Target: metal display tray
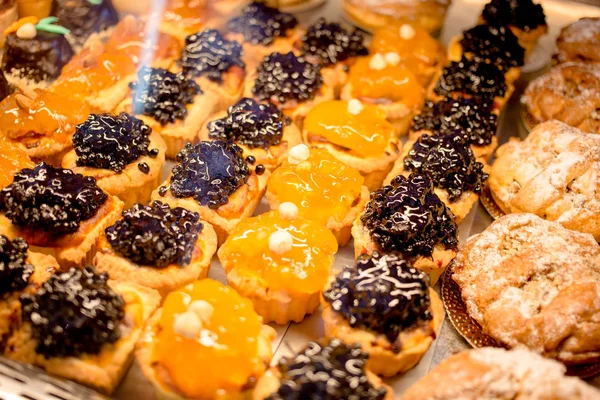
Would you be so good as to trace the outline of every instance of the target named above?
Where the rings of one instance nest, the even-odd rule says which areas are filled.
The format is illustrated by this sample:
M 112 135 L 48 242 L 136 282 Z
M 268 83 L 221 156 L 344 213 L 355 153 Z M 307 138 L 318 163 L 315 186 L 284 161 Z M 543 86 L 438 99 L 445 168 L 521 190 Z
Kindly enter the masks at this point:
M 521 122 L 519 111 L 520 105 L 520 97 L 529 81 L 542 73 L 548 68 L 556 37 L 562 27 L 582 17 L 600 17 L 600 0 L 591 0 L 596 6 L 568 1 L 548 0 L 541 0 L 545 11 L 550 29 L 548 34 L 542 39 L 532 58 L 532 62 L 524 67 L 522 76 L 516 83 L 516 90 L 503 113 L 499 122 L 498 140 L 500 144 L 505 143 L 511 135 L 524 137 L 527 133 Z M 396 395 L 399 399 L 403 392 L 442 360 L 452 354 L 469 347 L 465 340 L 461 338 L 446 317 L 442 325 L 437 339 L 417 366 L 403 375 L 386 380 L 394 389 Z M 302 349 L 308 340 L 319 339 L 324 334 L 319 310 L 300 324 L 273 325 L 279 335 L 274 343 L 275 355 L 274 363 L 281 357 Z M 454 36 L 475 25 L 486 0 L 455 0 L 449 10 L 444 28 L 439 39 L 445 44 Z M 135 360 L 125 378 L 113 396 L 117 399 L 137 399 L 152 400 L 156 399 L 152 385 L 145 378 Z M 471 212 L 460 225 L 460 238 L 463 243 L 469 236 L 481 232 L 493 221 L 479 202 Z M 323 16 L 332 21 L 343 21 L 340 0 L 329 0 L 324 6 L 296 15 L 303 24 L 307 24 Z M 336 255 L 335 268 L 339 269 L 345 265 L 354 263 L 352 242 Z M 226 282 L 224 272 L 215 256 L 209 277 Z M 269 208 L 264 198 L 256 213 L 266 212 Z M 165 179 L 173 164 L 168 162 L 163 171 Z M 600 388 L 600 376 L 589 381 Z

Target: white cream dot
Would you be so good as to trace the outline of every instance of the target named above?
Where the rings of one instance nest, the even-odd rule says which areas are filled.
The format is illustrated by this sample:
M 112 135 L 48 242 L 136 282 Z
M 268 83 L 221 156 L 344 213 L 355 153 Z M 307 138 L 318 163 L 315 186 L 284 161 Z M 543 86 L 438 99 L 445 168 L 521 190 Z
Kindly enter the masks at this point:
M 370 60 L 369 65 L 370 69 L 375 70 L 382 70 L 386 68 L 387 64 L 385 58 L 380 53 L 376 53 Z
M 31 39 L 35 38 L 37 34 L 37 30 L 34 24 L 30 23 L 26 23 L 21 26 L 21 28 L 20 26 L 16 32 L 16 36 L 19 38 L 24 39 Z
M 415 30 L 411 25 L 407 24 L 403 24 L 400 28 L 400 34 L 401 38 L 405 40 L 409 40 L 413 38 L 416 34 Z
M 200 319 L 194 312 L 186 311 L 186 312 L 179 314 L 175 316 L 174 321 L 173 329 L 176 334 L 183 336 L 189 339 L 193 339 L 197 338 L 199 334 L 202 329 L 202 323 Z
M 395 66 L 399 64 L 401 60 L 400 56 L 395 52 L 390 52 L 385 54 L 385 59 L 388 65 Z
M 288 252 L 292 249 L 293 245 L 293 237 L 288 231 L 284 230 L 279 230 L 272 233 L 269 238 L 269 250 L 277 254 L 284 254 Z
M 299 214 L 299 212 L 298 208 L 294 203 L 290 202 L 284 202 L 282 203 L 281 203 L 278 210 L 281 217 L 282 218 L 288 220 L 293 220 L 297 218 Z
M 310 151 L 307 146 L 303 144 L 299 144 L 290 149 L 288 156 L 288 162 L 293 165 L 295 165 L 307 160 L 310 156 Z
M 348 103 L 348 112 L 353 115 L 357 115 L 361 113 L 363 111 L 364 107 L 362 103 L 357 99 L 351 99 Z
M 211 318 L 214 312 L 214 308 L 211 304 L 204 300 L 195 300 L 188 306 L 188 311 L 193 313 L 197 315 L 201 321 L 206 322 Z

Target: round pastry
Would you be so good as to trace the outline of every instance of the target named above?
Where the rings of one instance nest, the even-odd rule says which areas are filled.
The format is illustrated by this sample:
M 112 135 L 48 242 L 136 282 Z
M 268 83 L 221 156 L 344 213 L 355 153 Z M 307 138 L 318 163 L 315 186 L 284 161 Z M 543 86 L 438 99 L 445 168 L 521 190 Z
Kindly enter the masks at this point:
M 485 6 L 480 18 L 480 22 L 488 25 L 508 27 L 517 37 L 521 45 L 525 50 L 525 57 L 526 61 L 530 57 L 537 45 L 540 38 L 548 32 L 548 27 L 542 5 L 534 3 L 532 0 L 490 0 Z
M 369 356 L 367 368 L 374 373 L 388 377 L 407 371 L 417 364 L 435 340 L 444 317 L 443 305 L 435 291 L 429 287 L 429 278 L 424 272 L 414 268 L 397 254 L 380 255 L 377 251 L 370 255 L 363 255 L 358 260 L 356 266 L 346 266 L 336 277 L 331 279 L 323 294 L 322 302 L 325 336 L 338 338 L 348 345 L 358 343 Z
M 347 345 L 336 338 L 322 344 L 310 341 L 302 351 L 295 355 L 284 357 L 259 380 L 252 396 L 252 400 L 316 399 L 340 400 L 345 399 L 376 400 L 391 400 L 395 398 L 392 389 L 366 367 L 369 356 L 356 344 Z
M 483 349 L 468 350 L 452 356 L 442 362 L 405 392 L 402 400 L 454 400 L 458 398 L 465 400 L 542 399 L 565 400 L 580 400 L 600 398 L 600 392 L 596 389 L 577 378 L 565 376 L 565 367 L 557 362 L 546 359 L 523 349 L 509 351 L 495 348 L 481 348 Z
M 485 165 L 476 160 L 475 156 L 469 145 L 469 138 L 462 132 L 458 131 L 451 134 L 444 135 L 434 134 L 424 134 L 417 139 L 408 141 L 405 145 L 403 152 L 386 178 L 383 184 L 388 184 L 398 175 L 407 176 L 414 172 L 421 173 L 429 176 L 435 187 L 435 193 L 453 214 L 457 224 L 463 220 L 477 202 L 489 175 L 484 172 Z
M 273 53 L 264 58 L 256 70 L 247 80 L 245 93 L 246 97 L 252 97 L 259 101 L 270 101 L 294 121 L 301 130 L 303 121 L 309 110 L 317 104 L 334 98 L 334 88 L 325 84 L 321 72 L 321 66 L 310 63 L 303 57 L 299 57 L 291 52 L 286 54 Z
M 130 83 L 130 94 L 116 109 L 136 116 L 161 135 L 166 144 L 166 157 L 173 160 L 179 151 L 188 143 L 195 144 L 200 141 L 200 130 L 207 121 L 215 108 L 219 106 L 219 95 L 212 91 L 203 91 L 193 79 L 188 79 L 181 73 L 176 74 L 164 69 L 143 67 L 138 72 L 137 81 Z
M 263 167 L 271 171 L 279 166 L 287 157 L 289 149 L 302 142 L 301 135 L 296 125 L 270 102 L 259 103 L 250 98 L 242 98 L 225 112 L 217 113 L 211 117 L 212 121 L 204 125 L 200 134 L 201 140 L 224 140 L 234 142 L 243 149 L 244 156 L 250 164 L 263 165 Z
M 497 115 L 492 112 L 488 104 L 479 102 L 475 99 L 460 96 L 455 99 L 450 97 L 446 97 L 438 102 L 426 101 L 425 106 L 418 115 L 414 117 L 410 128 L 409 139 L 416 140 L 423 134 L 451 135 L 458 131 L 466 134 L 468 142 L 477 160 L 485 163 L 497 147 L 498 142 L 496 136 L 498 121 Z
M 98 250 L 93 262 L 98 271 L 108 273 L 111 278 L 117 281 L 131 282 L 157 290 L 163 295 L 185 285 L 207 277 L 212 257 L 217 250 L 217 236 L 210 224 L 200 221 L 198 214 L 179 207 L 171 209 L 169 206 L 155 200 L 151 205 L 147 206 L 138 203 L 123 212 L 122 218 L 106 229 L 104 235 L 98 240 Z
M 63 268 L 91 263 L 96 249 L 96 241 L 106 228 L 117 220 L 123 208 L 123 204 L 118 198 L 108 195 L 96 185 L 94 178 L 81 176 L 69 170 L 53 167 L 41 162 L 32 169 L 26 168 L 15 174 L 13 182 L 0 191 L 0 233 L 10 238 L 23 237 L 35 251 L 54 256 Z
M 304 124 L 303 136 L 304 142 L 313 147 L 324 148 L 338 159 L 347 165 L 358 170 L 365 179 L 364 185 L 370 190 L 377 190 L 391 169 L 401 150 L 402 145 L 393 125 L 386 120 L 386 114 L 384 110 L 376 106 L 364 104 L 355 99 L 348 102 L 333 100 L 322 103 L 314 107 L 308 114 Z
M 222 17 L 230 17 L 236 14 L 251 2 L 251 0 L 211 0 L 208 4 L 212 12 Z
M 136 356 L 143 373 L 154 386 L 158 398 L 172 400 L 226 398 L 230 399 L 247 398 L 256 381 L 263 375 L 273 355 L 271 343 L 275 338 L 275 332 L 271 327 L 262 324 L 261 318 L 255 312 L 250 301 L 242 297 L 231 288 L 211 279 L 205 279 L 191 284 L 168 295 L 162 306 L 151 318 L 139 343 Z
M 72 170 L 76 173 L 95 178 L 98 186 L 109 194 L 119 197 L 127 209 L 137 202 L 146 203 L 150 200 L 151 193 L 161 183 L 161 171 L 164 164 L 166 146 L 160 135 L 154 132 L 141 121 L 124 113 L 119 115 L 103 114 L 91 114 L 86 121 L 78 126 L 73 138 L 74 149 L 65 155 L 62 161 L 62 167 Z
M 577 21 L 564 27 L 561 31 L 556 41 L 557 50 L 553 57 L 554 62 L 558 64 L 569 62 L 600 62 L 600 18 L 582 18 Z
M 219 259 L 226 272 L 229 284 L 243 296 L 252 300 L 255 310 L 265 321 L 285 324 L 291 321 L 300 322 L 309 314 L 313 313 L 319 305 L 319 297 L 330 275 L 338 246 L 335 238 L 331 232 L 321 224 L 298 216 L 297 208 L 282 205 L 278 211 L 271 211 L 252 218 L 246 218 L 240 222 L 218 252 Z
M 593 236 L 563 228 L 559 223 L 546 221 L 532 214 L 510 214 L 497 220 L 482 233 L 471 237 L 461 249 L 453 262 L 453 279 L 459 287 L 469 315 L 480 324 L 482 331 L 502 345 L 511 348 L 525 347 L 543 356 L 556 359 L 568 365 L 596 363 L 600 360 L 600 345 L 596 339 L 600 333 L 600 326 L 595 318 L 600 312 L 599 296 L 600 292 L 600 247 Z
M 202 219 L 212 224 L 217 234 L 220 245 L 241 220 L 252 215 L 264 194 L 270 173 L 258 164 L 251 170 L 249 162 L 244 158 L 242 149 L 233 143 L 217 140 L 215 141 L 203 141 L 196 145 L 187 144 L 177 156 L 177 162 L 164 185 L 152 193 L 152 199 L 162 201 L 173 207 L 181 207 L 198 213 Z
M 440 72 L 446 61 L 446 52 L 442 43 L 432 37 L 426 30 L 416 23 L 404 22 L 382 27 L 375 30 L 369 48 L 370 52 L 374 54 L 378 53 L 382 54 L 395 53 L 400 57 L 401 63 L 407 66 L 418 79 L 422 86 L 426 87 L 431 81 L 436 74 Z
M 63 156 L 73 148 L 72 137 L 76 130 L 77 125 L 85 121 L 90 112 L 90 107 L 82 100 L 40 89 L 31 90 L 20 84 L 20 90 L 5 98 L 0 104 L 0 126 L 2 126 L 2 136 L 11 143 L 25 150 L 29 157 L 37 161 L 42 161 L 59 166 Z
M 215 24 L 216 20 L 211 18 L 209 6 L 210 1 L 204 0 L 166 0 L 162 9 L 155 11 L 156 3 L 150 1 L 153 12 L 160 12 L 161 21 L 160 30 L 183 41 L 187 36 L 192 35 L 204 28 L 208 27 Z
M 35 164 L 29 157 L 25 149 L 12 143 L 6 139 L 0 138 L 0 190 L 12 183 L 14 174 L 25 168 L 32 168 Z
M 523 120 L 527 129 L 532 130 L 537 124 L 551 120 L 558 120 L 580 129 L 585 132 L 600 133 L 600 64 L 588 63 L 573 63 L 569 62 L 554 67 L 547 73 L 535 79 L 529 83 L 521 100 L 523 107 Z
M 5 40 L 5 36 L 4 31 L 19 18 L 18 13 L 17 4 L 15 0 L 4 0 L 0 2 L 0 46 L 4 46 Z
M 159 305 L 160 295 L 155 291 L 132 284 L 109 282 L 107 274 L 97 274 L 90 266 L 82 269 L 72 268 L 65 272 L 56 272 L 34 293 L 21 295 L 22 314 L 20 326 L 9 338 L 5 357 L 40 367 L 52 375 L 73 380 L 92 387 L 106 394 L 112 393 L 126 372 L 132 359 L 135 346 L 142 333 L 145 322 Z
M 435 284 L 448 264 L 456 254 L 458 243 L 457 226 L 452 213 L 435 193 L 433 183 L 428 176 L 420 173 L 412 173 L 408 178 L 402 175 L 397 176 L 387 185 L 377 191 L 371 193 L 371 198 L 360 216 L 355 220 L 352 230 L 354 241 L 355 256 L 358 257 L 363 254 L 371 254 L 375 251 L 382 253 L 398 252 L 415 267 L 427 273 L 431 281 L 431 286 Z
M 398 135 L 406 134 L 412 118 L 423 105 L 424 99 L 423 89 L 417 78 L 406 65 L 401 62 L 401 58 L 395 51 L 384 54 L 376 53 L 372 56 L 360 58 L 350 69 L 348 83 L 342 88 L 341 99 L 347 101 L 357 99 L 366 104 L 376 105 L 384 110 L 387 118 L 394 126 Z
M 277 209 L 283 206 L 297 212 L 303 217 L 319 223 L 330 229 L 336 238 L 340 247 L 345 245 L 350 241 L 352 223 L 361 211 L 369 197 L 369 189 L 363 185 L 364 180 L 357 170 L 344 164 L 326 151 L 322 149 L 314 149 L 310 150 L 304 145 L 299 145 L 291 149 L 287 160 L 270 177 L 266 195 L 271 209 Z
M 509 142 L 499 147 L 490 173 L 489 184 L 491 195 L 499 207 L 506 213 L 529 212 L 551 221 L 557 221 L 567 228 L 592 234 L 600 242 L 600 190 L 598 178 L 600 171 L 600 136 L 593 134 L 587 134 L 558 121 L 550 121 L 538 125 L 524 141 L 512 137 Z

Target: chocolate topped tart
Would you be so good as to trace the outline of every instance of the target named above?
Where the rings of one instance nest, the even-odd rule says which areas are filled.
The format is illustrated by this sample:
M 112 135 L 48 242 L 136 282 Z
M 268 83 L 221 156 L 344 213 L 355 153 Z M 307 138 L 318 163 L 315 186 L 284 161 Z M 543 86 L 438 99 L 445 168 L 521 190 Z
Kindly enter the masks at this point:
M 522 67 L 525 63 L 525 49 L 520 45 L 517 37 L 513 34 L 511 30 L 503 26 L 496 27 L 489 25 L 478 25 L 463 32 L 462 38 L 460 42 L 463 52 L 472 54 L 477 61 L 482 61 L 493 64 L 505 71 L 512 67 Z
M 113 5 L 111 0 L 54 0 L 51 15 L 56 16 L 60 25 L 70 30 L 70 34 L 74 39 L 76 45 L 82 46 L 90 35 L 94 33 L 103 31 L 117 24 L 119 20 L 118 14 Z
M 351 32 L 346 30 L 337 23 L 328 23 L 324 18 L 320 18 L 319 20 L 310 26 L 305 34 L 301 39 L 301 49 L 304 56 L 311 61 L 314 57 L 317 63 L 323 66 L 332 65 L 346 60 L 352 57 L 368 55 L 368 50 L 364 44 L 364 37 L 362 33 L 356 29 Z
M 34 266 L 27 262 L 28 254 L 28 245 L 26 241 L 19 237 L 14 238 L 12 241 L 4 235 L 0 235 L 0 296 L 4 296 L 11 293 L 22 290 L 28 285 L 30 278 L 34 271 Z
M 485 5 L 482 16 L 486 23 L 495 26 L 513 26 L 525 31 L 529 31 L 541 26 L 546 25 L 546 18 L 542 6 L 533 2 L 532 0 L 491 0 Z
M 261 2 L 255 1 L 243 9 L 240 15 L 230 20 L 227 24 L 227 31 L 244 35 L 244 41 L 257 45 L 269 45 L 278 37 L 286 37 L 287 31 L 293 29 L 297 26 L 298 22 L 294 16 L 290 14 L 280 12 L 277 8 L 270 7 Z

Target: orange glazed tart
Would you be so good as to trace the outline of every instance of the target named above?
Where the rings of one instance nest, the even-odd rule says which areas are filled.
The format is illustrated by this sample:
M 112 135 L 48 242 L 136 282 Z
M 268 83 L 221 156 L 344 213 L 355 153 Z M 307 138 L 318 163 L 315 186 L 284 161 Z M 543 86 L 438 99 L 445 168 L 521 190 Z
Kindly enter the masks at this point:
M 212 116 L 212 120 L 203 127 L 200 135 L 202 140 L 224 140 L 233 142 L 243 149 L 243 153 L 249 163 L 260 165 L 269 170 L 277 168 L 287 157 L 289 149 L 302 142 L 301 134 L 296 125 L 291 123 L 291 119 L 286 116 L 271 103 L 259 103 L 250 98 L 242 98 L 225 112 L 218 113 Z
M 62 161 L 62 167 L 72 170 L 76 173 L 95 178 L 98 186 L 109 194 L 119 197 L 127 208 L 138 202 L 147 203 L 150 199 L 152 191 L 160 185 L 161 172 L 165 159 L 166 146 L 161 136 L 139 120 L 124 113 L 119 115 L 103 114 L 91 114 L 85 122 L 79 125 L 73 138 L 74 149 L 65 155 Z
M 241 220 L 252 215 L 263 196 L 270 173 L 258 164 L 252 172 L 248 162 L 243 156 L 242 148 L 232 143 L 219 140 L 215 141 L 204 141 L 194 146 L 188 143 L 184 149 L 177 155 L 177 162 L 166 182 L 152 194 L 152 199 L 162 201 L 173 207 L 181 207 L 198 213 L 202 219 L 212 224 L 217 234 L 220 245 Z
M 77 125 L 85 121 L 90 111 L 89 106 L 83 101 L 59 94 L 40 89 L 31 90 L 21 86 L 21 90 L 5 98 L 0 104 L 0 123 L 2 135 L 10 142 L 24 149 L 29 157 L 37 161 L 43 161 L 59 166 L 62 158 L 72 147 L 72 137 L 75 132 Z
M 23 237 L 35 251 L 54 256 L 63 269 L 91 262 L 96 250 L 96 240 L 103 232 L 105 228 L 115 222 L 123 209 L 123 204 L 118 198 L 108 195 L 96 185 L 94 178 L 75 174 L 70 170 L 53 167 L 42 162 L 31 169 L 25 168 L 16 174 L 12 183 L 0 191 L 0 233 L 10 238 Z
M 40 367 L 52 375 L 73 380 L 91 387 L 105 394 L 111 394 L 118 385 L 133 359 L 135 346 L 142 333 L 145 322 L 159 305 L 160 297 L 156 291 L 133 284 L 108 281 L 107 274 L 97 274 L 90 266 L 83 269 L 72 268 L 66 272 L 56 272 L 35 292 L 21 297 L 22 312 L 19 328 L 10 336 L 4 356 L 8 358 Z
M 304 145 L 298 145 L 290 150 L 287 162 L 273 172 L 269 180 L 266 195 L 271 209 L 278 209 L 285 212 L 298 213 L 303 217 L 319 223 L 330 229 L 338 241 L 339 246 L 345 246 L 350 239 L 352 223 L 362 209 L 369 196 L 369 190 L 363 185 L 364 179 L 355 169 L 344 164 L 323 149 L 314 149 L 310 150 Z
M 15 145 L 9 141 L 3 138 L 0 138 L 0 190 L 12 183 L 14 175 L 19 171 L 25 168 L 31 168 L 36 164 L 28 157 L 26 150 L 19 146 Z
M 229 284 L 243 296 L 251 299 L 257 312 L 267 322 L 273 321 L 279 324 L 302 321 L 306 315 L 315 311 L 319 304 L 319 297 L 331 272 L 335 254 L 338 248 L 336 240 L 332 233 L 321 224 L 299 217 L 296 208 L 282 206 L 279 211 L 273 211 L 254 217 L 245 219 L 240 222 L 218 252 L 219 259 L 226 272 Z
M 262 324 L 261 319 L 254 310 L 251 302 L 241 296 L 232 288 L 210 279 L 198 281 L 168 295 L 162 306 L 149 321 L 136 353 L 138 362 L 144 374 L 153 384 L 159 398 L 173 400 L 196 399 L 245 399 L 256 382 L 264 373 L 273 355 L 271 344 L 275 337 L 275 332 L 271 327 Z
M 167 0 L 164 5 L 164 9 L 160 10 L 161 16 L 160 31 L 164 32 L 177 38 L 182 41 L 189 35 L 191 35 L 210 25 L 214 25 L 215 18 L 211 18 L 209 6 L 210 1 L 202 0 Z
M 401 62 L 401 58 L 395 51 L 384 54 L 379 53 L 359 59 L 350 69 L 348 82 L 341 91 L 341 99 L 347 101 L 357 99 L 366 104 L 378 106 L 384 110 L 386 117 L 394 126 L 398 134 L 406 134 L 410 121 L 422 106 L 424 101 L 424 91 L 417 78 L 409 68 Z
M 212 257 L 217 250 L 217 236 L 210 224 L 200 221 L 198 214 L 179 207 L 173 209 L 157 200 L 147 206 L 138 203 L 123 212 L 122 218 L 106 229 L 105 234 L 98 240 L 98 250 L 93 262 L 98 271 L 108 273 L 111 279 L 134 283 L 157 290 L 164 295 L 184 285 L 207 277 Z
M 308 114 L 304 124 L 303 135 L 304 142 L 311 146 L 325 149 L 345 164 L 358 170 L 365 179 L 364 183 L 370 191 L 378 189 L 397 158 L 402 146 L 393 125 L 386 120 L 386 114 L 384 110 L 378 107 L 361 103 L 359 100 L 353 99 L 348 102 L 342 101 L 328 101 L 315 106 Z
M 379 28 L 375 31 L 368 50 L 373 54 L 380 53 L 380 54 L 397 53 L 401 60 L 401 63 L 408 67 L 418 79 L 422 86 L 426 86 L 430 83 L 434 75 L 441 70 L 446 60 L 445 48 L 440 42 L 436 40 L 423 28 L 417 24 L 409 22 L 405 22 Z

